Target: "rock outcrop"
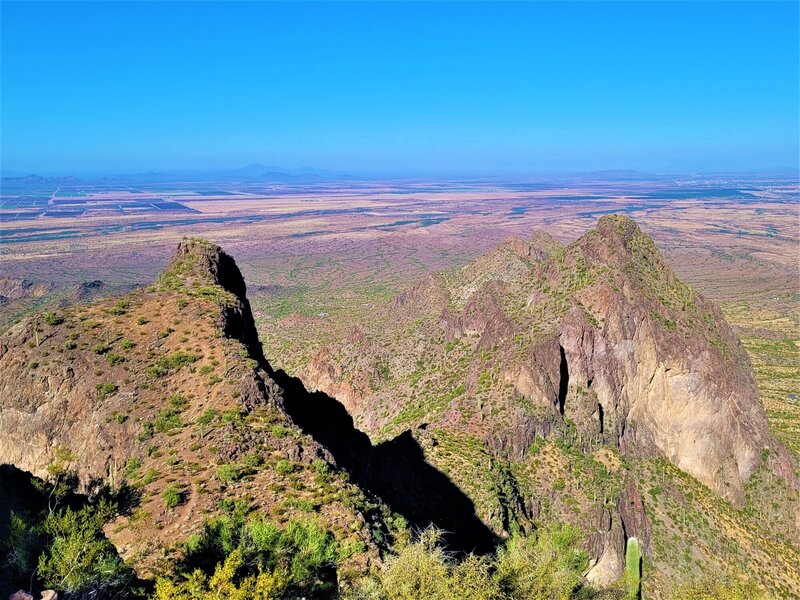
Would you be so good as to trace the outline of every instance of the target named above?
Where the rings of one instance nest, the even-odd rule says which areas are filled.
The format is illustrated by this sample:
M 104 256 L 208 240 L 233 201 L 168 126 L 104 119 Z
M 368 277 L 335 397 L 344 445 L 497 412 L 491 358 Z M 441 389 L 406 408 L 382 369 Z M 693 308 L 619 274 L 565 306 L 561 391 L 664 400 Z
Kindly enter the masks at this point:
M 142 577 L 161 571 L 163 558 L 176 544 L 201 529 L 204 521 L 220 512 L 221 501 L 246 497 L 253 508 L 275 509 L 276 520 L 288 520 L 301 509 L 288 507 L 284 490 L 291 484 L 297 498 L 313 504 L 318 476 L 314 461 L 335 462 L 329 451 L 300 430 L 283 410 L 284 389 L 276 383 L 261 350 L 241 273 L 231 257 L 204 240 L 186 239 L 179 244 L 171 263 L 155 284 L 120 298 L 69 307 L 24 319 L 0 337 L 0 463 L 48 479 L 50 466 L 57 461 L 77 475 L 80 491 L 90 494 L 102 488 L 118 488 L 126 482 L 139 498 L 133 514 L 123 515 L 106 528 L 106 534 Z M 368 550 L 353 560 L 364 561 L 377 555 L 366 521 L 380 529 L 380 515 L 360 511 L 351 503 L 331 499 L 320 507 L 320 519 Z M 331 478 L 329 492 L 357 498 L 362 492 L 344 479 Z M 178 489 L 179 506 L 167 507 L 161 497 L 169 485 Z
M 431 377 L 428 387 L 451 399 L 402 423 L 405 428 L 431 422 L 466 429 L 486 439 L 497 452 L 513 460 L 522 459 L 536 438 L 554 430 L 554 423 L 574 423 L 578 444 L 609 443 L 629 454 L 660 455 L 736 504 L 743 502 L 742 484 L 759 464 L 763 449 L 779 449 L 769 433 L 748 355 L 717 307 L 677 279 L 652 241 L 631 219 L 613 214 L 600 219 L 596 228 L 566 247 L 541 232 L 528 243 L 513 238 L 454 274 L 430 276 L 394 301 L 389 331 L 363 333 L 360 340 L 324 349 L 303 375 L 312 387 L 336 393 L 363 427 L 377 434 L 410 412 L 414 389 L 404 386 L 410 372 L 409 359 L 456 370 L 459 364 L 446 357 L 449 347 L 468 348 L 460 357 L 467 368 L 451 377 L 449 390 Z M 392 381 L 365 389 L 362 382 L 376 379 L 360 356 L 385 356 Z M 401 339 L 395 351 L 383 348 L 392 338 Z M 775 465 L 789 479 L 792 470 Z

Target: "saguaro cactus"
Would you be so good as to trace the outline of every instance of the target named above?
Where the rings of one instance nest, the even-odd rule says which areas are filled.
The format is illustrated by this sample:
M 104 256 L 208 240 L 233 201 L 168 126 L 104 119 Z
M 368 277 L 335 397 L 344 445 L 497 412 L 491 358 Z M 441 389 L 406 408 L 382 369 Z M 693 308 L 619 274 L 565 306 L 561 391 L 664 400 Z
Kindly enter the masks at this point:
M 626 554 L 625 558 L 626 566 L 625 579 L 627 591 L 627 598 L 631 600 L 639 600 L 641 591 L 641 555 L 637 538 L 632 537 L 627 540 Z

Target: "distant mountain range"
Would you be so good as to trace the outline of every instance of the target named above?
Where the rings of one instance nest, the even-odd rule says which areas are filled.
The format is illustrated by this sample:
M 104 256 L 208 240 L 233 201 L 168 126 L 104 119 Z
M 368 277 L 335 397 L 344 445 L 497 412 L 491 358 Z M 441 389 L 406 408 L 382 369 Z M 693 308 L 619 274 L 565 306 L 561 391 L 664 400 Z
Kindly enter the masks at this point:
M 359 178 L 345 173 L 308 167 L 288 169 L 273 165 L 252 164 L 239 168 L 213 170 L 209 169 L 193 169 L 153 171 L 110 174 L 89 174 L 78 176 L 44 176 L 36 174 L 4 173 L 2 179 L 4 184 L 30 184 L 53 183 L 60 185 L 67 185 L 107 183 L 140 183 L 186 181 L 207 181 L 211 182 L 228 181 L 244 182 L 251 181 L 301 182 L 318 181 L 349 180 Z

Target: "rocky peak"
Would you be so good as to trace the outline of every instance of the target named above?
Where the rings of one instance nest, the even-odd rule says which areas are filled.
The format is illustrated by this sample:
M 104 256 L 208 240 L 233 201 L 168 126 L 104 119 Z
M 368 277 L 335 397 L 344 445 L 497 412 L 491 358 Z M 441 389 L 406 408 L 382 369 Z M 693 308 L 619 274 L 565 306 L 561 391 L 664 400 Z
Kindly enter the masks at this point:
M 179 243 L 171 261 L 160 278 L 160 282 L 174 285 L 179 282 L 186 286 L 195 288 L 205 285 L 217 285 L 240 300 L 244 300 L 246 296 L 246 287 L 244 279 L 233 258 L 218 246 L 200 238 L 183 238 Z
M 249 491 L 262 509 L 279 504 L 286 478 L 270 464 L 282 459 L 293 464 L 292 477 L 300 477 L 309 490 L 314 476 L 312 461 L 332 459 L 324 448 L 300 432 L 283 409 L 284 393 L 262 353 L 241 273 L 232 258 L 217 246 L 199 239 L 185 239 L 179 244 L 172 261 L 156 283 L 125 296 L 70 306 L 23 320 L 0 336 L 0 462 L 43 478 L 56 457 L 66 452 L 82 492 L 92 493 L 106 486 L 113 488 L 124 480 L 143 489 L 141 510 L 150 516 L 134 529 L 117 524 L 106 532 L 125 557 L 131 559 L 140 575 L 151 571 L 161 550 L 199 530 L 204 519 L 219 512 L 220 500 L 241 497 Z M 167 511 L 160 497 L 169 484 L 180 487 L 182 503 Z M 222 481 L 216 470 L 224 465 L 236 473 L 248 468 L 248 481 Z M 332 503 L 344 523 L 360 519 L 351 509 Z M 246 457 L 259 465 L 245 468 Z
M 412 317 L 398 312 L 389 320 L 391 331 L 367 331 L 366 337 L 400 344 L 393 355 L 416 353 L 389 366 L 392 373 L 412 372 L 408 365 L 427 364 L 430 377 L 416 387 L 450 400 L 402 426 L 425 424 L 468 429 L 485 438 L 502 454 L 519 461 L 541 431 L 552 430 L 553 420 L 574 424 L 584 444 L 611 443 L 623 452 L 662 456 L 736 504 L 743 500 L 743 483 L 758 466 L 763 450 L 779 447 L 769 432 L 749 358 L 719 309 L 677 279 L 652 239 L 632 220 L 619 214 L 600 218 L 596 227 L 565 247 L 541 231 L 526 244 L 512 238 L 448 277 L 428 277 L 425 296 L 450 299 L 418 333 L 410 333 Z M 405 402 L 415 404 L 415 386 L 405 388 L 402 377 L 396 377 L 390 390 L 377 389 L 371 397 L 347 399 L 361 423 L 399 422 Z M 337 391 L 355 383 L 361 370 L 350 369 L 354 381 L 325 381 Z M 317 372 L 345 373 L 334 365 L 317 365 Z M 441 372 L 451 373 L 447 386 L 436 375 Z M 339 352 L 334 348 L 325 354 L 333 362 Z M 464 365 L 458 373 L 452 372 L 454 364 Z
M 564 247 L 561 243 L 548 233 L 537 229 L 533 234 L 529 242 L 529 255 L 537 261 L 541 261 L 550 258 L 563 251 Z
M 220 247 L 200 238 L 185 238 L 180 241 L 171 261 L 157 282 L 160 289 L 181 291 L 190 296 L 208 298 L 218 302 L 220 309 L 220 318 L 218 322 L 225 336 L 239 340 L 247 349 L 249 354 L 259 362 L 266 363 L 263 353 L 249 302 L 246 295 L 246 285 L 243 276 L 234 259 Z

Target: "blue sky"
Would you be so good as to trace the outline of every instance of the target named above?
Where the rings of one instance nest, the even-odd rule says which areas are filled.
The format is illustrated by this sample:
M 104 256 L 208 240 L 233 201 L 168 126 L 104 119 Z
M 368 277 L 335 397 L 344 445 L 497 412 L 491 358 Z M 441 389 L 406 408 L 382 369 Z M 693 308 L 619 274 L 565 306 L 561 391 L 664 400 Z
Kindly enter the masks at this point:
M 487 174 L 627 168 L 663 171 L 755 170 L 792 167 L 798 164 L 798 4 L 793 2 L 490 3 L 153 3 L 15 3 L 2 1 L 2 170 L 45 173 L 229 167 L 258 163 L 376 173 Z

